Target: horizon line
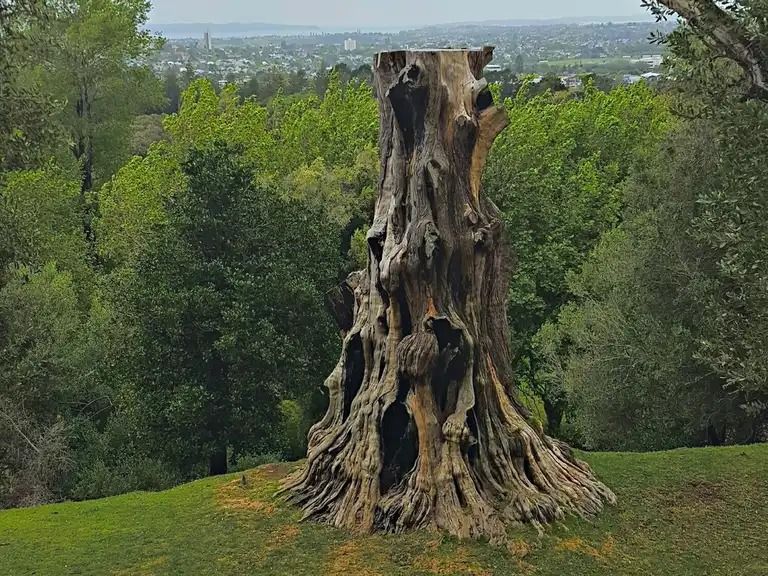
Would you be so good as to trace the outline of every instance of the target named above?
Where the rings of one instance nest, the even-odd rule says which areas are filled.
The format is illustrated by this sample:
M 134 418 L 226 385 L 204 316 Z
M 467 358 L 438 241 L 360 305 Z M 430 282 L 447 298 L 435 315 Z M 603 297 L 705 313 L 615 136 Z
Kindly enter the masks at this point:
M 364 25 L 347 23 L 331 24 L 312 24 L 246 20 L 237 21 L 233 20 L 223 22 L 196 20 L 198 21 L 155 21 L 151 19 L 146 24 L 155 26 L 172 25 L 200 26 L 207 25 L 223 26 L 242 25 L 253 25 L 298 28 L 311 28 L 315 29 L 332 28 L 364 29 L 385 28 L 413 29 L 439 26 L 462 25 L 480 25 L 513 26 L 517 24 L 503 24 L 507 22 L 524 23 L 528 22 L 533 23 L 568 21 L 576 21 L 608 23 L 629 23 L 649 21 L 654 20 L 649 13 L 638 12 L 633 14 L 604 16 L 560 16 L 517 18 L 498 18 L 482 20 L 449 21 L 444 22 L 378 25 L 374 23 Z

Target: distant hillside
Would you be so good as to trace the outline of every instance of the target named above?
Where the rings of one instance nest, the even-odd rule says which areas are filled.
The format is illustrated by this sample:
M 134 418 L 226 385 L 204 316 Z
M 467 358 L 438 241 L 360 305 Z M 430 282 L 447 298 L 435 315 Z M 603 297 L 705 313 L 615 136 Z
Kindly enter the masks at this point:
M 315 26 L 295 25 L 287 25 L 268 23 L 180 23 L 150 24 L 146 27 L 152 32 L 161 34 L 169 38 L 184 38 L 201 37 L 206 31 L 216 37 L 243 37 L 300 34 L 320 32 L 320 28 Z
M 0 512 L 0 575 L 102 575 L 125 576 L 132 575 L 397 576 L 710 576 L 767 576 L 768 566 L 768 446 L 691 449 L 646 454 L 592 454 L 585 456 L 601 478 L 616 491 L 620 503 L 591 522 L 571 517 L 563 524 L 548 528 L 542 538 L 529 528 L 511 530 L 507 550 L 476 542 L 462 542 L 433 533 L 421 532 L 397 536 L 359 535 L 312 523 L 298 523 L 300 513 L 273 498 L 280 480 L 294 465 L 269 465 L 247 473 L 207 479 L 161 493 L 138 493 L 82 503 L 69 503 Z
M 285 36 L 324 33 L 353 33 L 353 27 L 323 27 L 311 25 L 289 25 L 269 23 L 234 23 L 151 23 L 146 27 L 152 32 L 161 34 L 168 38 L 199 38 L 207 31 L 214 37 L 224 38 L 270 36 Z M 516 19 L 458 22 L 427 26 L 375 27 L 361 27 L 359 32 L 386 32 L 390 33 L 408 29 L 415 30 L 446 29 L 464 27 L 499 27 L 552 26 L 559 25 L 606 23 L 651 22 L 652 19 L 648 13 L 642 12 L 632 17 L 626 16 L 613 18 L 605 16 L 546 19 Z
M 640 12 L 635 15 L 629 16 L 592 16 L 570 17 L 543 19 L 503 19 L 463 22 L 451 24 L 449 26 L 461 26 L 465 25 L 480 26 L 503 26 L 510 27 L 533 26 L 561 25 L 580 24 L 615 23 L 631 23 L 635 22 L 646 23 L 655 21 L 655 18 L 647 12 Z

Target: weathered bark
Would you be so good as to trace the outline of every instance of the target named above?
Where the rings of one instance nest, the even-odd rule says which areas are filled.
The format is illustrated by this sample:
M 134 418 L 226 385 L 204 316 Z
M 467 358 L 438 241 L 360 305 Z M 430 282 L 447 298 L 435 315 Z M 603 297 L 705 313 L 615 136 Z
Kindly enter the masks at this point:
M 329 311 L 333 316 L 338 326 L 343 333 L 347 332 L 354 326 L 355 296 L 355 291 L 359 284 L 361 273 L 357 271 L 349 276 L 346 280 L 337 287 L 329 291 L 326 295 L 326 304 Z
M 401 51 L 378 54 L 374 65 L 380 108 L 381 180 L 373 225 L 368 234 L 369 266 L 355 284 L 354 324 L 346 330 L 340 362 L 326 381 L 331 401 L 325 417 L 310 430 L 307 464 L 283 486 L 290 500 L 304 508 L 306 516 L 341 527 L 398 532 L 413 528 L 436 528 L 461 537 L 485 537 L 502 542 L 507 524 L 514 522 L 546 523 L 569 512 L 586 515 L 596 513 L 615 497 L 567 447 L 535 429 L 505 385 L 511 381 L 505 302 L 507 283 L 499 210 L 480 191 L 482 169 L 494 139 L 508 123 L 505 111 L 494 106 L 481 72 L 493 53 L 488 47 L 482 50 Z

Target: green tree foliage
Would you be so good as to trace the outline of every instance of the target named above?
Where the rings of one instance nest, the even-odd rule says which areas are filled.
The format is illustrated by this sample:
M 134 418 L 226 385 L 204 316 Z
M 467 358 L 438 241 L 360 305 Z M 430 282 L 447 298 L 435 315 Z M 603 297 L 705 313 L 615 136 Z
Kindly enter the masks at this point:
M 537 344 L 546 360 L 542 373 L 569 390 L 574 409 L 572 419 L 588 447 L 653 449 L 673 446 L 754 441 L 764 438 L 767 419 L 765 289 L 766 222 L 765 203 L 767 109 L 758 92 L 751 90 L 736 63 L 714 53 L 708 18 L 728 28 L 716 41 L 720 43 L 739 28 L 730 26 L 739 19 L 750 26 L 738 32 L 764 39 L 758 4 L 731 3 L 726 14 L 707 0 L 709 13 L 702 21 L 681 29 L 669 38 L 672 69 L 678 80 L 672 85 L 675 109 L 689 116 L 672 137 L 632 176 L 627 193 L 629 204 L 620 227 L 609 233 L 570 284 L 579 299 L 564 310 L 558 320 L 541 331 Z
M 173 70 L 168 70 L 162 78 L 166 101 L 166 104 L 162 111 L 171 114 L 178 112 L 181 102 L 181 98 L 182 92 L 187 86 L 182 78 Z
M 218 96 L 208 80 L 195 80 L 185 93 L 179 113 L 165 118 L 164 125 L 166 139 L 151 145 L 143 157 L 133 157 L 100 191 L 100 217 L 96 223 L 99 239 L 98 249 L 100 256 L 111 268 L 131 265 L 161 224 L 167 221 L 166 205 L 169 198 L 179 194 L 187 181 L 180 166 L 188 152 L 194 148 L 205 147 L 218 140 L 227 142 L 239 148 L 244 161 L 258 167 L 264 179 L 269 180 L 276 164 L 271 153 L 274 148 L 274 139 L 268 130 L 266 109 L 251 101 L 240 103 L 234 87 L 226 87 Z
M 46 142 L 25 128 L 22 147 L 4 146 L 5 166 L 37 166 L 41 169 L 0 173 L 0 291 L 3 297 L 1 340 L 4 376 L 0 388 L 1 432 L 7 448 L 0 459 L 0 505 L 31 503 L 64 496 L 81 498 L 163 487 L 204 470 L 227 449 L 231 460 L 269 452 L 297 458 L 303 451 L 305 432 L 324 403 L 319 386 L 335 359 L 337 337 L 329 316 L 323 309 L 323 294 L 346 273 L 351 236 L 368 221 L 378 170 L 376 104 L 368 87 L 355 81 L 350 87 L 332 77 L 325 97 L 277 95 L 267 108 L 252 99 L 243 101 L 233 87 L 217 92 L 207 80 L 192 81 L 176 114 L 162 118 L 135 114 L 153 109 L 154 83 L 146 80 L 141 58 L 155 41 L 138 29 L 147 12 L 145 3 L 104 1 L 57 4 L 47 29 L 29 13 L 12 24 L 30 32 L 12 59 L 21 63 L 14 78 L 35 83 L 48 118 L 57 118 L 75 148 L 93 148 L 94 195 L 84 194 L 84 161 L 78 166 L 56 151 L 57 141 Z M 83 202 L 92 200 L 87 210 L 97 230 L 97 268 L 83 230 Z M 133 131 L 136 156 L 110 175 L 127 151 Z M 286 142 L 299 156 L 281 152 L 279 142 Z M 33 52 L 32 33 L 46 40 Z M 6 136 L 20 123 L 6 122 Z
M 83 191 L 87 192 L 108 178 L 127 157 L 131 120 L 135 115 L 157 104 L 162 97 L 160 84 L 147 68 L 141 65 L 142 59 L 159 45 L 159 40 L 144 29 L 150 5 L 147 0 L 78 0 L 62 4 L 57 13 L 52 32 L 56 34 L 56 43 L 49 52 L 44 70 L 44 85 L 54 97 L 68 104 L 62 109 L 61 120 L 69 135 L 71 152 L 81 166 Z
M 67 469 L 70 458 L 65 416 L 71 415 L 71 406 L 80 399 L 78 384 L 81 378 L 80 367 L 75 360 L 78 356 L 79 328 L 77 297 L 70 274 L 59 272 L 52 263 L 38 271 L 25 267 L 14 267 L 6 273 L 10 276 L 0 291 L 0 506 L 34 504 L 48 500 L 55 495 L 60 477 Z
M 259 180 L 276 185 L 284 196 L 327 211 L 331 220 L 345 230 L 340 249 L 343 254 L 347 254 L 352 233 L 366 222 L 371 211 L 378 174 L 376 108 L 367 86 L 342 87 L 338 82 L 332 84 L 324 101 L 310 94 L 301 98 L 278 96 L 267 109 L 252 100 L 240 101 L 234 87 L 228 86 L 218 95 L 208 80 L 195 80 L 184 94 L 180 113 L 167 117 L 164 125 L 169 140 L 151 147 L 145 157 L 131 159 L 100 192 L 99 247 L 101 257 L 116 265 L 132 262 L 140 247 L 152 233 L 153 226 L 165 220 L 165 201 L 183 185 L 185 179 L 179 166 L 189 149 L 207 146 L 216 141 L 225 141 L 240 148 L 243 161 L 258 168 Z M 310 141 L 315 143 L 313 152 L 305 149 Z
M 343 85 L 337 74 L 332 74 L 324 97 L 309 96 L 299 99 L 286 97 L 276 98 L 272 105 L 272 122 L 280 128 L 276 133 L 276 153 L 280 158 L 280 164 L 285 172 L 291 172 L 303 165 L 310 165 L 316 158 L 321 158 L 330 165 L 352 165 L 362 149 L 376 147 L 378 136 L 378 110 L 376 101 L 372 97 L 371 87 L 364 83 Z
M 310 94 L 300 99 L 278 96 L 270 105 L 270 116 L 281 174 L 286 175 L 282 180 L 282 187 L 286 196 L 310 205 L 321 206 L 343 230 L 340 247 L 341 253 L 349 259 L 349 268 L 360 266 L 360 260 L 351 250 L 353 235 L 369 225 L 378 184 L 379 163 L 377 150 L 378 128 L 377 104 L 366 82 L 342 84 L 338 71 L 330 73 L 328 87 L 322 100 Z
M 486 72 L 485 77 L 498 93 L 495 97 L 496 102 L 502 101 L 508 98 L 514 98 L 523 83 L 522 74 L 510 71 L 509 68 L 499 71 Z
M 52 119 L 55 109 L 52 101 L 43 94 L 38 83 L 29 72 L 35 65 L 41 51 L 50 41 L 50 37 L 45 34 L 52 14 L 51 6 L 42 0 L 2 0 L 0 4 L 0 103 L 0 169 L 20 169 L 37 166 L 60 142 L 60 135 Z
M 164 129 L 163 122 L 164 117 L 159 114 L 138 115 L 132 122 L 132 132 L 130 140 L 130 147 L 129 151 L 131 156 L 145 156 L 148 152 L 152 144 L 164 140 L 167 136 Z
M 259 165 L 264 172 L 268 174 L 274 171 L 274 142 L 268 130 L 268 115 L 266 109 L 253 101 L 240 102 L 236 87 L 228 85 L 218 95 L 209 80 L 199 79 L 192 82 L 183 95 L 179 114 L 167 117 L 165 127 L 178 151 L 182 155 L 192 148 L 206 145 L 218 140 L 222 140 L 241 147 L 250 162 Z
M 535 96 L 543 94 L 547 92 L 567 94 L 568 90 L 559 76 L 550 73 L 538 78 L 535 81 L 531 79 L 526 87 L 526 94 L 530 96 Z
M 306 394 L 319 371 L 329 370 L 334 339 L 330 320 L 322 307 L 321 291 L 333 283 L 337 268 L 337 240 L 321 214 L 304 206 L 282 200 L 273 189 L 254 184 L 254 175 L 239 149 L 216 144 L 206 150 L 192 152 L 183 169 L 189 181 L 184 193 L 172 198 L 168 224 L 137 263 L 137 280 L 132 301 L 137 317 L 142 354 L 135 380 L 158 444 L 163 437 L 164 454 L 188 474 L 202 461 L 208 460 L 210 472 L 226 471 L 227 448 L 241 454 L 261 447 L 265 448 L 276 436 L 280 397 Z
M 511 124 L 497 140 L 488 163 L 485 179 L 486 190 L 502 211 L 514 262 L 511 278 L 510 299 L 508 311 L 519 378 L 544 400 L 551 432 L 556 432 L 565 407 L 561 387 L 537 376 L 538 362 L 532 343 L 533 337 L 547 321 L 555 318 L 562 306 L 572 298 L 566 276 L 578 268 L 601 235 L 619 222 L 623 200 L 623 184 L 633 164 L 643 161 L 668 128 L 671 119 L 663 103 L 647 87 L 640 85 L 604 93 L 589 84 L 582 98 L 563 100 L 549 94 L 529 98 L 524 87 L 515 99 L 506 101 Z
M 761 197 L 765 168 L 750 164 L 748 178 L 740 168 L 756 122 L 754 111 L 728 119 L 732 132 L 723 138 L 712 124 L 702 121 L 685 128 L 664 147 L 660 160 L 633 177 L 629 191 L 630 206 L 623 225 L 606 236 L 570 285 L 580 301 L 562 311 L 557 326 L 548 325 L 536 341 L 547 361 L 542 372 L 568 390 L 573 403 L 573 420 L 588 447 L 604 449 L 658 449 L 686 445 L 753 441 L 758 437 L 766 406 L 765 365 L 761 356 L 766 333 L 764 275 L 760 262 L 765 249 L 763 204 L 755 200 Z M 763 154 L 753 142 L 750 156 Z
M 153 145 L 145 157 L 133 157 L 100 191 L 100 216 L 96 223 L 99 256 L 108 268 L 131 266 L 157 230 L 157 226 L 167 221 L 166 201 L 184 187 L 184 177 L 180 167 L 179 154 L 169 143 L 164 142 Z
M 685 88 L 692 97 L 698 92 L 706 100 L 711 100 L 713 96 L 736 95 L 768 102 L 768 32 L 766 28 L 768 5 L 764 0 L 642 0 L 642 4 L 660 21 L 676 15 L 682 19 L 682 25 L 668 37 L 658 35 L 653 40 L 670 43 L 675 58 L 675 73 L 681 73 L 677 80 L 686 79 Z
M 358 154 L 352 166 L 328 166 L 323 158 L 319 158 L 308 166 L 301 166 L 284 180 L 283 185 L 286 196 L 327 214 L 328 218 L 341 229 L 340 252 L 348 259 L 348 268 L 363 269 L 367 263 L 367 243 L 365 239 L 375 201 L 379 167 L 379 159 L 374 149 L 366 148 Z
M 766 361 L 766 344 L 768 340 L 768 275 L 765 264 L 768 256 L 766 242 L 768 236 L 766 198 L 768 178 L 766 147 L 766 135 L 768 131 L 768 106 L 762 102 L 750 101 L 715 119 L 718 162 L 713 167 L 711 179 L 701 188 L 697 197 L 697 211 L 691 223 L 691 235 L 711 261 L 711 268 L 701 280 L 704 288 L 700 301 L 706 328 L 698 353 L 704 362 L 724 380 L 725 389 L 743 401 L 742 407 L 761 421 L 768 419 L 768 365 Z M 746 439 L 754 437 L 749 431 Z
M 376 194 L 375 187 L 378 176 L 379 161 L 375 151 L 369 148 L 359 153 L 351 166 L 329 166 L 321 156 L 308 165 L 301 166 L 286 178 L 284 186 L 288 196 L 302 201 L 317 208 L 325 208 L 332 220 L 342 227 L 361 214 L 367 214 L 372 212 Z
M 239 88 L 239 93 L 243 98 L 252 99 L 263 105 L 268 105 L 277 94 L 286 95 L 299 94 L 309 89 L 311 85 L 304 70 L 299 70 L 295 72 L 284 73 L 274 69 L 257 73 L 241 86 Z
M 39 269 L 50 262 L 55 263 L 58 269 L 72 273 L 80 285 L 84 287 L 91 281 L 92 274 L 85 261 L 86 247 L 78 217 L 78 202 L 79 188 L 76 176 L 59 169 L 48 168 L 44 170 L 13 172 L 6 175 L 0 187 L 0 221 L 3 232 L 0 242 L 0 265 L 19 264 Z M 0 284 L 5 270 L 0 270 Z
M 34 504 L 54 498 L 61 493 L 64 473 L 72 469 L 75 456 L 73 447 L 78 435 L 78 422 L 104 407 L 101 400 L 105 395 L 92 373 L 101 355 L 97 332 L 89 320 L 94 277 L 86 259 L 86 246 L 78 211 L 79 181 L 77 175 L 50 169 L 6 174 L 0 188 L 0 288 L 0 443 L 0 505 Z

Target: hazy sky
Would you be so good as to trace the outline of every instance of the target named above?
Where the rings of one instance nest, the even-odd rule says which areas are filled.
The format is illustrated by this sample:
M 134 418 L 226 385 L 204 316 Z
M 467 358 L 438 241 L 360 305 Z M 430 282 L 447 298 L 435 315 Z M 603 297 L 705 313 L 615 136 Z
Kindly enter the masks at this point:
M 152 0 L 153 8 L 151 19 L 152 23 L 187 22 L 264 22 L 284 24 L 307 24 L 327 27 L 350 26 L 372 27 L 405 26 L 467 21 L 588 16 L 625 17 L 643 14 L 640 0 L 388 0 Z

